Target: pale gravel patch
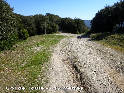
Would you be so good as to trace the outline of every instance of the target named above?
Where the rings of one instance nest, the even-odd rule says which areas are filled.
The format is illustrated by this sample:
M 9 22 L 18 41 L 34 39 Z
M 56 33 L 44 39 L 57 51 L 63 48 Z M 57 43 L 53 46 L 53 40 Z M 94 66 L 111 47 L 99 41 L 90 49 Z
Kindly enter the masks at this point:
M 88 89 L 85 89 L 91 93 L 97 92 L 98 93 L 122 93 L 122 90 L 124 90 L 124 81 L 123 69 L 122 67 L 124 63 L 124 55 L 120 54 L 122 53 L 117 53 L 117 52 L 109 48 L 107 48 L 89 40 L 88 38 L 76 39 L 78 38 L 71 38 L 67 47 L 62 51 L 66 51 L 65 53 L 68 54 L 67 51 L 70 51 L 68 52 L 72 51 L 71 55 L 68 56 L 73 60 L 72 55 L 73 54 L 78 60 L 79 61 L 75 63 L 79 70 L 80 70 L 83 83 Z M 118 79 L 116 78 L 115 80 L 116 75 L 118 78 Z M 118 74 L 114 74 L 114 73 L 117 73 L 118 71 Z M 89 83 L 90 85 L 90 86 L 88 85 Z M 118 70 L 117 68 L 118 66 Z M 114 72 L 113 74 L 112 73 L 113 72 Z
M 50 83 L 47 85 L 51 88 L 56 87 L 71 86 L 82 86 L 86 92 L 87 93 L 123 93 L 124 87 L 124 55 L 115 51 L 112 49 L 108 48 L 89 40 L 89 38 L 84 38 L 80 39 L 74 38 L 66 38 L 61 41 L 54 50 L 54 51 L 53 55 L 51 59 L 51 63 L 49 73 L 49 77 Z M 48 93 L 78 93 L 75 91 L 71 91 L 63 90 L 57 91 L 53 90 L 49 90 Z M 77 76 L 74 73 L 72 66 L 69 65 L 72 65 L 76 67 L 75 69 L 78 73 L 79 77 L 77 78 L 80 79 L 80 83 L 75 77 Z M 66 35 L 70 36 L 70 34 L 63 34 Z M 72 35 L 76 37 L 78 36 L 76 35 Z M 81 93 L 85 91 L 80 92 Z
M 49 78 L 50 82 L 49 80 L 49 85 L 46 87 L 49 87 L 48 93 L 79 93 L 77 90 L 73 89 L 68 89 L 68 87 L 71 88 L 76 87 L 77 89 L 77 87 L 81 88 L 78 83 L 75 79 L 74 73 L 72 68 L 67 64 L 65 63 L 69 60 L 66 60 L 66 59 L 61 53 L 62 46 L 60 45 L 63 45 L 63 42 L 66 43 L 67 39 L 65 39 L 61 41 L 54 50 L 54 52 L 51 59 L 50 69 L 48 74 Z M 83 92 L 79 92 L 81 93 L 83 93 Z M 58 89 L 55 89 L 56 88 Z M 60 88 L 62 89 L 59 89 Z
M 69 37 L 73 37 L 78 36 L 78 34 L 74 34 L 68 33 L 61 33 L 57 34 L 54 35 L 63 35 Z

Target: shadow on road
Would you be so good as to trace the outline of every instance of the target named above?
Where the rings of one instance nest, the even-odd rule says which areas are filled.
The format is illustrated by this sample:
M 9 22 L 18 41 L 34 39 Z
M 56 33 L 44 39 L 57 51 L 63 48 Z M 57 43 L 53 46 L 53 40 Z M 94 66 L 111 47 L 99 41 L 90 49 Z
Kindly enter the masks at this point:
M 77 36 L 77 39 L 86 38 L 90 38 L 88 36 L 84 35 L 79 35 L 81 36 Z

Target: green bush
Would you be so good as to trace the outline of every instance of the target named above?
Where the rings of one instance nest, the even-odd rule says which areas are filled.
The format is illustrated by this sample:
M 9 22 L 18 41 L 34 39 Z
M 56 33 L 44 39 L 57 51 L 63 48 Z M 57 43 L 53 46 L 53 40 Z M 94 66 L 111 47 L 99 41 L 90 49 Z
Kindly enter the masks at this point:
M 87 29 L 86 29 L 83 35 L 83 36 L 88 37 L 90 37 L 91 33 L 91 30 Z
M 11 9 L 7 2 L 3 1 L 5 0 L 0 0 L 0 50 L 2 50 L 10 48 L 17 40 L 18 39 L 17 32 L 16 24 L 17 24 L 16 18 L 13 12 L 13 11 L 12 7 Z
M 6 38 L 7 39 L 2 39 L 0 42 L 0 50 L 6 50 L 11 48 L 16 42 L 15 39 L 16 41 L 18 37 L 14 34 L 12 34 L 12 35 Z
M 20 39 L 24 40 L 27 39 L 29 36 L 28 31 L 26 29 L 22 29 L 18 32 L 19 38 Z
M 53 23 L 49 23 L 47 27 L 47 34 L 57 33 L 55 32 L 57 32 L 59 28 L 57 24 Z

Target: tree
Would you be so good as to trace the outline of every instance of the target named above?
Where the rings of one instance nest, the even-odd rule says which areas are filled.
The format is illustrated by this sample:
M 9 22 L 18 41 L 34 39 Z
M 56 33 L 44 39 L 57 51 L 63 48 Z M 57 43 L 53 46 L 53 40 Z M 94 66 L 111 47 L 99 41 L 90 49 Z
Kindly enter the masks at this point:
M 80 19 L 76 18 L 75 20 L 74 18 L 75 29 L 77 33 L 82 33 L 86 31 L 88 29 L 84 23 L 84 21 Z
M 16 25 L 17 23 L 16 18 L 13 12 L 13 11 L 12 7 L 11 9 L 7 2 L 3 1 L 5 0 L 0 0 L 0 15 L 1 13 L 0 18 L 0 50 L 7 49 L 11 47 L 15 42 L 18 38 Z
M 40 14 L 35 15 L 33 17 L 35 22 L 36 30 L 36 34 L 41 35 L 39 34 L 44 34 L 45 32 L 44 33 L 45 29 L 45 16 Z
M 96 14 L 96 15 L 91 22 L 92 26 L 91 25 L 91 30 L 93 33 L 102 32 L 102 33 L 107 32 L 112 32 L 116 30 L 114 30 L 118 24 L 119 25 L 121 29 L 123 25 L 122 25 L 124 21 L 124 1 L 122 0 L 121 1 L 116 3 L 112 6 L 110 7 L 111 6 L 107 6 L 103 9 L 102 9 L 97 13 Z
M 59 26 L 62 31 L 62 32 L 71 33 L 78 34 L 76 33 L 81 33 L 85 32 L 86 28 L 86 27 L 83 20 L 79 19 L 63 18 L 62 18 L 59 23 Z

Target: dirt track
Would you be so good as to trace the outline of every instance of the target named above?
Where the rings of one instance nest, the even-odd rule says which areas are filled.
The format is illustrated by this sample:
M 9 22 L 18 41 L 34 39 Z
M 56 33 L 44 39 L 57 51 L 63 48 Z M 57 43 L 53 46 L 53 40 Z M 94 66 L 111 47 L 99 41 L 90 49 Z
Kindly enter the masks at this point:
M 48 72 L 49 81 L 48 85 L 51 89 L 48 90 L 48 93 L 123 93 L 124 87 L 124 55 L 117 52 L 109 48 L 107 48 L 101 45 L 89 40 L 88 38 L 77 39 L 75 35 L 71 35 L 75 37 L 67 38 L 61 40 L 54 50 L 54 52 L 51 59 L 49 73 Z M 76 87 L 80 87 L 78 88 L 80 89 L 76 88 L 78 90 L 73 89 L 69 89 Z M 63 34 L 66 35 L 68 34 Z M 56 87 L 57 89 L 54 88 Z

